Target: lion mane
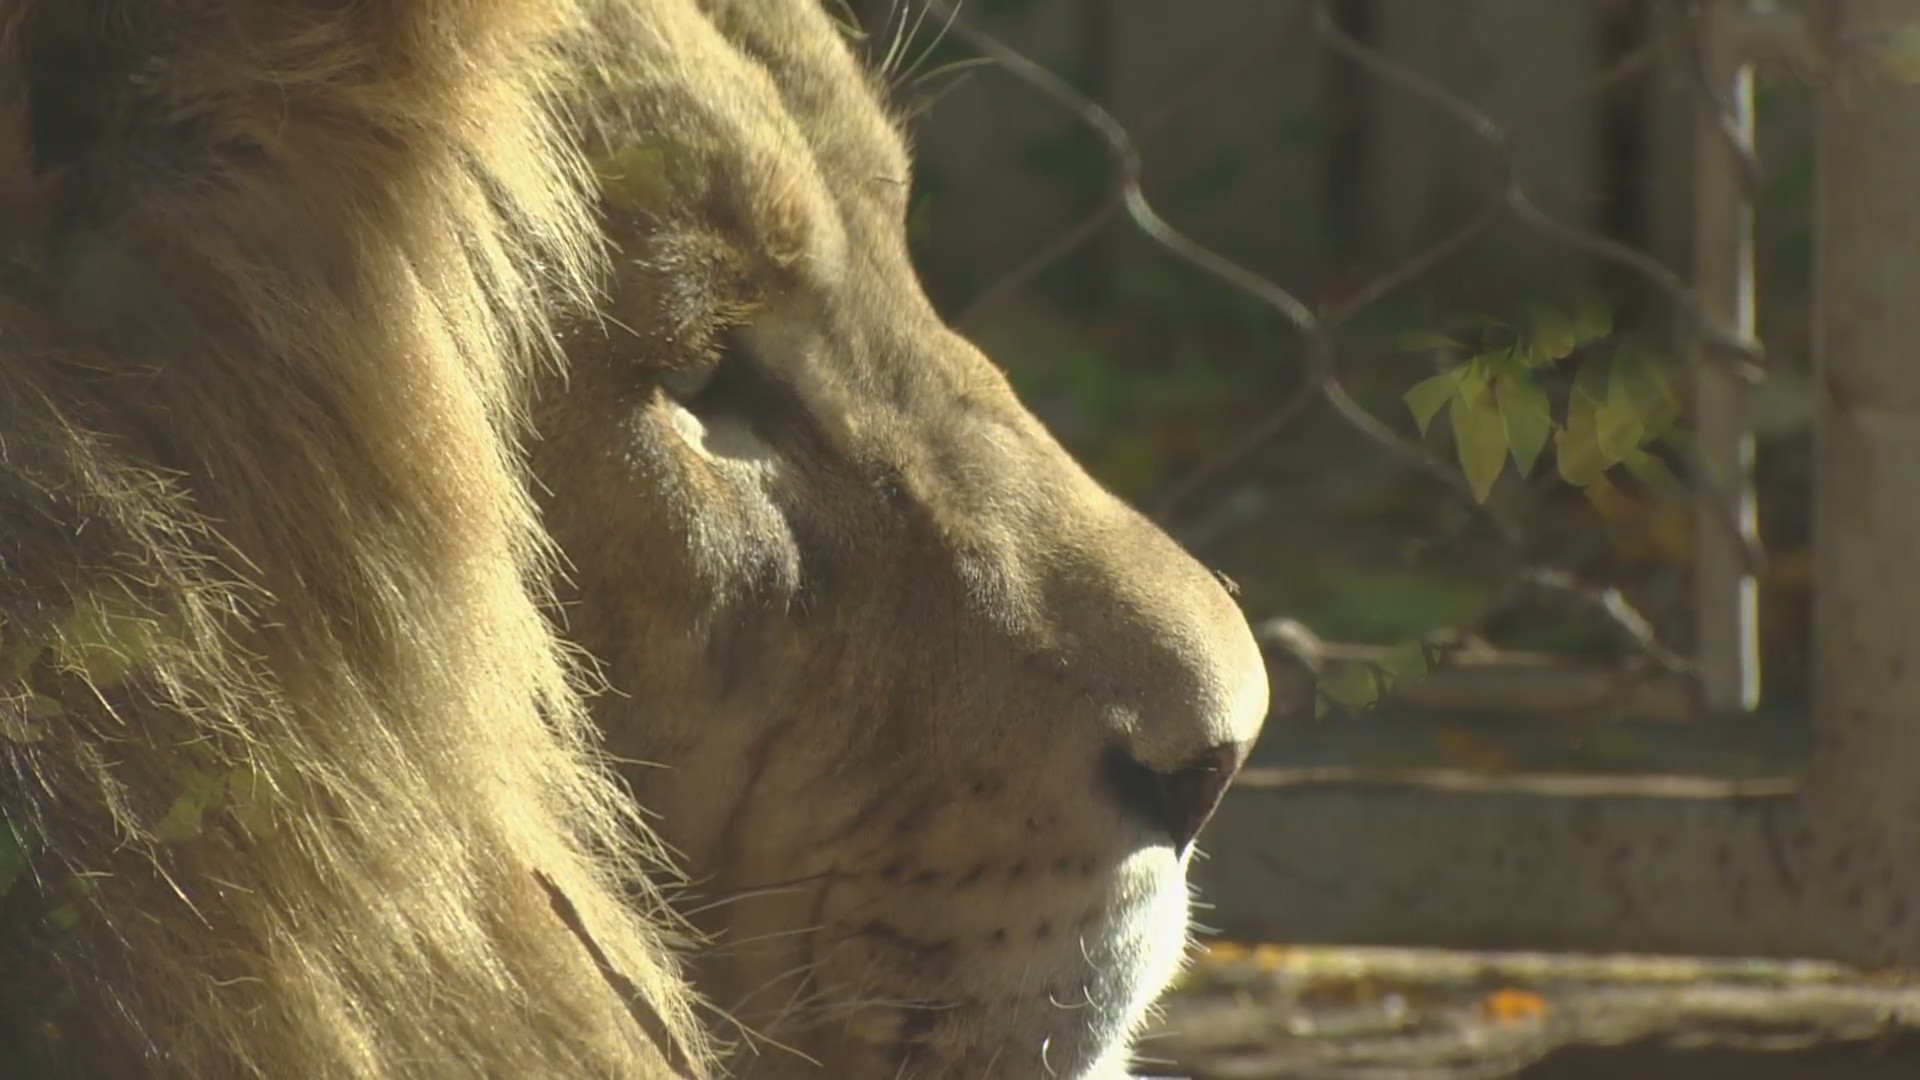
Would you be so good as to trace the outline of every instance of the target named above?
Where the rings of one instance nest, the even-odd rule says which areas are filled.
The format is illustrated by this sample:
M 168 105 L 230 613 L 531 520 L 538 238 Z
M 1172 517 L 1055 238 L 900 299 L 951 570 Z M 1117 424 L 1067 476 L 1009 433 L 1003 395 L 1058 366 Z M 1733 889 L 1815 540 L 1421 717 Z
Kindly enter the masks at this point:
M 669 947 L 670 922 L 646 878 L 659 864 L 631 802 L 603 763 L 580 701 L 581 677 L 542 614 L 552 557 L 522 480 L 525 403 L 533 373 L 554 363 L 552 314 L 584 299 L 602 262 L 586 171 L 555 98 L 591 58 L 593 4 L 563 0 L 3 0 L 0 15 L 0 704 L 0 1073 L 211 1078 L 649 1076 L 698 1070 L 709 1054 Z

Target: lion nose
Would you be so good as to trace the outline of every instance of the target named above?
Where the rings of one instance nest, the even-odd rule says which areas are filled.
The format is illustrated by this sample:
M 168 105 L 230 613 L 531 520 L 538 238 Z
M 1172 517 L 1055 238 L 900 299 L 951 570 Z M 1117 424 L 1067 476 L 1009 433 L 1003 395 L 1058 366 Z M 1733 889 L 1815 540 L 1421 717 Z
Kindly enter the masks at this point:
M 1144 824 L 1166 835 L 1178 854 L 1184 854 L 1218 806 L 1228 786 L 1247 756 L 1248 743 L 1231 743 L 1214 746 L 1186 764 L 1170 771 L 1156 770 L 1120 748 L 1110 748 L 1103 762 L 1104 779 L 1120 805 Z

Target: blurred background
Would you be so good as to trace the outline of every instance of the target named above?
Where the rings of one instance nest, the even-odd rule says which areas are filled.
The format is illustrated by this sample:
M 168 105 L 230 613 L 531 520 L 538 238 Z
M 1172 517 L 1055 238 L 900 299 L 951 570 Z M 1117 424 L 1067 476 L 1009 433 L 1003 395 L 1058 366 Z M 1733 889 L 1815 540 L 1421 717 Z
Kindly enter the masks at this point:
M 944 315 L 1002 365 L 1025 400 L 1087 468 L 1236 582 L 1275 671 L 1276 708 L 1255 763 L 1312 777 L 1707 777 L 1730 784 L 1791 776 L 1809 751 L 1815 102 L 1826 75 L 1797 5 L 1673 0 L 971 0 L 959 10 L 919 0 L 845 0 L 846 13 L 910 119 L 917 166 L 908 225 L 925 286 Z M 1920 1075 L 1920 1057 L 1817 1059 L 1777 1052 L 1880 1039 L 1920 1014 L 1913 981 L 1900 972 L 1738 961 L 1597 961 L 1492 951 L 1501 933 L 1460 934 L 1459 951 L 1414 954 L 1291 940 L 1278 918 L 1230 921 L 1162 1022 L 1158 1067 L 1192 1076 L 1864 1077 Z

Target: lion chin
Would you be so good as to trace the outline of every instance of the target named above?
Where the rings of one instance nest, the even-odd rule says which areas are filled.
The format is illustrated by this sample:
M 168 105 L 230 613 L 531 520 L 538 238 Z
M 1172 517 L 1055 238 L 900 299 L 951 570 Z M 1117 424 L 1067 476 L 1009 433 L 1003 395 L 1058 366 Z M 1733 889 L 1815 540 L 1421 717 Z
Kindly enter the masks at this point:
M 0 1071 L 39 1076 L 466 1080 L 470 1077 L 1046 1080 L 1124 1076 L 1133 1034 L 1185 954 L 1193 843 L 1256 739 L 1268 705 L 1264 665 L 1241 613 L 1213 575 L 1084 473 L 1018 401 L 1001 373 L 932 310 L 907 253 L 908 153 L 880 85 L 818 0 L 0 0 L 0 507 Z

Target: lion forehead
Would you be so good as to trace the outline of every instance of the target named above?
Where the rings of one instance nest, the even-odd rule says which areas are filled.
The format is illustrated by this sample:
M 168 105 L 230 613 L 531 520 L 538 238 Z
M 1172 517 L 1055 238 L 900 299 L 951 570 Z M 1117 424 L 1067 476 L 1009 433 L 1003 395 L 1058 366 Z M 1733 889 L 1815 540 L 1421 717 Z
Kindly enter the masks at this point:
M 769 4 L 747 0 L 722 0 L 711 7 L 710 18 L 721 35 L 759 70 L 785 118 L 806 145 L 817 175 L 823 178 L 842 212 L 858 217 L 873 208 L 892 218 L 902 210 L 911 164 L 905 137 L 886 107 L 879 83 L 842 40 L 842 30 L 820 4 Z

